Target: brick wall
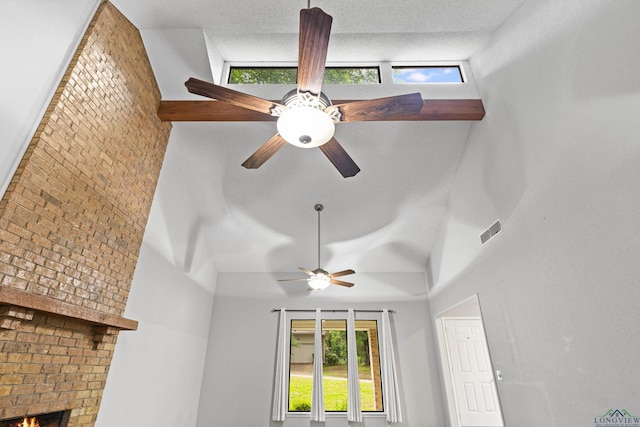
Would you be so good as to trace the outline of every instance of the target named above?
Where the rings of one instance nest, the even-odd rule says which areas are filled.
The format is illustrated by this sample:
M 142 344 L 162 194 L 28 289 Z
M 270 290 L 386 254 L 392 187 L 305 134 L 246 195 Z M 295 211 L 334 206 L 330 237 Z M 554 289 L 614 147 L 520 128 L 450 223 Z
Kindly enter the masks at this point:
M 160 122 L 156 114 L 160 96 L 138 31 L 109 3 L 102 3 L 92 22 L 0 204 L 0 287 L 11 287 L 58 301 L 116 316 L 123 315 L 146 223 L 170 131 L 170 124 Z M 96 329 L 89 322 L 6 305 L 0 310 L 0 365 L 0 419 L 72 408 L 70 426 L 90 426 L 95 422 L 117 335 L 113 329 L 105 328 L 99 345 L 94 344 Z

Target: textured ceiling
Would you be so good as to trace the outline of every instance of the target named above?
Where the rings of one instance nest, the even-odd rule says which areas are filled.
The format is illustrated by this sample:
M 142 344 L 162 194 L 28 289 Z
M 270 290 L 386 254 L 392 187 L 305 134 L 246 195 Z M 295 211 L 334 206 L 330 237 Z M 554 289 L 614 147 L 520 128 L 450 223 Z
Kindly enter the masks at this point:
M 471 2 L 467 0 L 410 0 L 399 2 L 376 0 L 366 2 L 329 0 L 311 2 L 311 7 L 319 7 L 334 17 L 328 61 L 411 61 L 468 59 L 515 10 L 520 7 L 524 0 L 484 0 Z M 118 0 L 114 2 L 140 30 L 201 28 L 206 32 L 224 59 L 229 61 L 297 61 L 298 11 L 306 6 L 306 1 L 255 2 L 251 0 L 221 1 L 190 0 L 177 2 L 172 0 Z
M 316 268 L 316 202 L 325 205 L 322 217 L 322 266 L 331 271 L 353 268 L 358 272 L 427 272 L 428 258 L 445 216 L 448 197 L 471 124 L 467 122 L 372 122 L 339 124 L 335 135 L 363 171 L 353 178 L 343 179 L 319 150 L 287 146 L 258 170 L 246 170 L 239 165 L 275 132 L 275 123 L 175 123 L 147 233 L 147 240 L 193 276 L 212 262 L 217 272 L 282 272 L 296 277 L 296 266 Z M 211 80 L 219 79 L 222 61 L 297 61 L 299 9 L 306 7 L 306 1 L 284 1 L 274 2 L 198 0 L 114 0 L 114 4 L 140 29 L 164 99 L 202 99 L 187 92 L 182 83 L 191 76 Z M 525 0 L 432 0 L 348 2 L 327 0 L 311 2 L 334 17 L 328 56 L 328 62 L 391 62 L 464 61 L 489 41 L 493 33 Z M 479 98 L 473 80 L 464 85 L 352 87 L 333 86 L 322 89 L 333 99 L 361 99 L 420 91 L 424 98 Z M 273 86 L 237 88 L 270 99 L 278 99 L 291 88 Z

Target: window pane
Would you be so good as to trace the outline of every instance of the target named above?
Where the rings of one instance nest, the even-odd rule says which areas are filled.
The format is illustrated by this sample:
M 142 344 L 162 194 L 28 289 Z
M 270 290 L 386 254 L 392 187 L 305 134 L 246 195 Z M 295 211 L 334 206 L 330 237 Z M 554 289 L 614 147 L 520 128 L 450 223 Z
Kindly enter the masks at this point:
M 428 67 L 393 67 L 393 82 L 401 84 L 419 84 L 442 83 L 462 83 L 463 81 L 461 72 L 459 66 L 441 66 L 439 67 L 432 66 Z
M 297 67 L 231 67 L 229 75 L 228 83 L 233 84 L 297 84 Z M 326 67 L 324 77 L 323 84 L 380 84 L 380 75 L 378 67 Z
M 377 324 L 377 320 L 355 320 L 356 334 L 356 340 L 358 360 L 361 406 L 361 411 L 382 411 L 383 407 L 378 339 Z
M 315 320 L 308 320 L 291 320 L 290 355 L 289 400 L 289 411 L 309 412 L 311 408 L 312 394 L 312 381 L 314 352 Z
M 329 412 L 334 411 L 347 411 L 348 394 L 347 371 L 347 349 L 346 326 L 346 320 L 342 319 L 336 320 L 323 320 L 323 350 L 324 354 L 323 363 L 323 382 L 325 411 Z
M 326 319 L 322 321 L 323 344 L 323 380 L 325 411 L 347 411 L 348 393 L 347 372 L 347 352 L 352 350 L 347 348 L 346 327 L 346 319 Z M 315 320 L 311 319 L 291 320 L 290 376 L 289 389 L 289 412 L 310 412 L 312 396 L 312 383 L 314 352 Z M 362 411 L 383 411 L 378 343 L 377 322 L 373 320 L 356 320 L 356 340 Z
M 380 75 L 378 67 L 326 67 L 324 77 L 323 84 L 380 84 Z
M 297 79 L 297 67 L 231 67 L 228 82 L 231 84 L 295 84 Z

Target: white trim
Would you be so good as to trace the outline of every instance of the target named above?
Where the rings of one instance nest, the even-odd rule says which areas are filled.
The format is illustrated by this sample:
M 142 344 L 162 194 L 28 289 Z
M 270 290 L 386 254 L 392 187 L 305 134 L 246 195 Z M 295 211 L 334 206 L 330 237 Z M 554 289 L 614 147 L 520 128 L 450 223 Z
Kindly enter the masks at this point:
M 447 313 L 451 312 L 471 302 L 475 301 L 480 309 L 480 305 L 478 294 L 475 294 L 467 298 L 434 315 L 434 325 L 438 348 L 437 354 L 439 359 L 441 380 L 441 386 L 444 398 L 445 408 L 445 414 L 447 418 L 447 425 L 450 427 L 462 427 L 459 415 L 456 410 L 456 400 L 455 391 L 453 387 L 453 373 L 449 361 L 449 354 L 448 343 L 445 334 L 445 330 L 444 323 L 446 319 L 472 319 L 481 320 L 483 332 L 486 340 L 486 332 L 480 310 L 480 316 L 463 316 L 457 315 L 447 316 Z M 489 355 L 489 362 L 493 368 L 492 373 L 495 383 L 495 373 L 489 347 L 487 342 L 487 351 Z M 502 413 L 502 403 L 498 392 L 497 397 L 500 408 L 500 413 L 503 425 L 504 427 L 504 417 Z
M 277 339 L 276 362 L 272 407 L 272 421 L 284 421 L 288 410 L 288 374 L 289 372 L 287 360 L 287 329 L 286 311 L 282 309 L 279 314 L 278 334 Z

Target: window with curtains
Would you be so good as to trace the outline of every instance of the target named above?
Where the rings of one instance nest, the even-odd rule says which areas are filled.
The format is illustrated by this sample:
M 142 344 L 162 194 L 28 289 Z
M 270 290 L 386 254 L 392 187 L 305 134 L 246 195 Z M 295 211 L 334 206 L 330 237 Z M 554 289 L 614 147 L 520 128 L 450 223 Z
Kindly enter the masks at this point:
M 294 310 L 278 309 L 279 314 L 272 414 L 272 421 L 284 421 L 289 414 L 307 414 L 312 421 L 325 421 L 325 413 L 344 414 L 349 422 L 363 422 L 363 414 L 383 413 L 389 423 L 402 422 L 400 403 L 400 392 L 395 364 L 394 346 L 388 310 L 322 310 L 317 308 L 313 317 L 314 310 Z
M 354 351 L 356 355 L 360 396 L 360 411 L 365 412 L 383 412 L 383 406 L 378 333 L 378 322 L 374 320 L 355 320 L 355 348 L 348 347 L 346 319 L 322 319 L 321 354 L 316 355 L 314 351 L 315 333 L 315 319 L 293 319 L 290 323 L 289 377 L 288 412 L 309 412 L 311 408 L 314 358 L 319 357 L 322 363 L 322 374 L 324 406 L 326 412 L 346 412 L 348 407 L 348 353 Z

